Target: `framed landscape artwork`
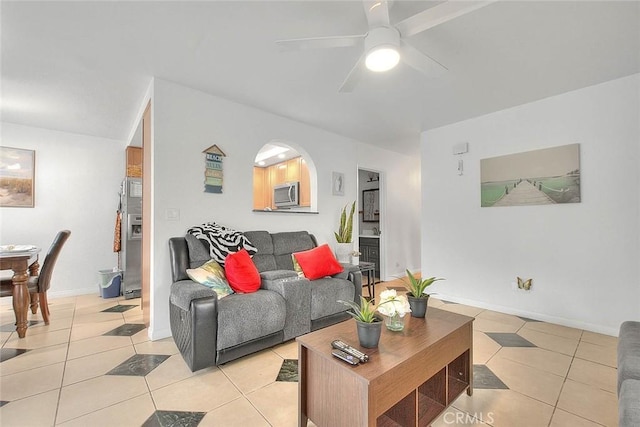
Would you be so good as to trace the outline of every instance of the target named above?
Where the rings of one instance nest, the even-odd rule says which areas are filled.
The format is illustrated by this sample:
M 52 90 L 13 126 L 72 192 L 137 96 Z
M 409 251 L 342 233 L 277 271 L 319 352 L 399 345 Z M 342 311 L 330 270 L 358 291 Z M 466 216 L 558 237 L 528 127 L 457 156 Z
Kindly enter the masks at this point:
M 487 207 L 573 203 L 581 202 L 579 144 L 568 145 L 490 158 L 481 160 L 481 207 Z
M 34 207 L 35 151 L 1 146 L 0 149 L 0 207 Z

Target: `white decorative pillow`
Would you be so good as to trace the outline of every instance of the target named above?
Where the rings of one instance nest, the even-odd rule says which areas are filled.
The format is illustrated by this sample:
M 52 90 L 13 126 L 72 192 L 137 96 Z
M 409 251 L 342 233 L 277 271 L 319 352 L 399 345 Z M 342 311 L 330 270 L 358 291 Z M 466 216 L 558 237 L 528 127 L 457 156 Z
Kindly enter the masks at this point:
M 192 269 L 187 269 L 186 272 L 190 279 L 205 286 L 212 288 L 216 293 L 220 299 L 230 294 L 234 293 L 225 277 L 224 269 L 214 260 L 210 260 L 198 268 Z

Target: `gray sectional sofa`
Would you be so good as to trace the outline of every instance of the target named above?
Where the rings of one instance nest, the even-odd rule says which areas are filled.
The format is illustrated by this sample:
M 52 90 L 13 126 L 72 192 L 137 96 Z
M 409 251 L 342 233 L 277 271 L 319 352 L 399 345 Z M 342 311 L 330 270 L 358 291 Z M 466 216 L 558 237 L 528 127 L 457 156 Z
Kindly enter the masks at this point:
M 200 242 L 191 236 L 171 238 L 169 242 L 172 277 L 170 296 L 170 322 L 173 338 L 184 359 L 192 371 L 224 363 L 283 342 L 304 334 L 350 318 L 346 312 L 348 308 L 336 300 L 352 300 L 359 304 L 362 289 L 361 274 L 358 267 L 343 263 L 344 273 L 311 281 L 305 278 L 300 278 L 293 268 L 291 253 L 312 249 L 318 245 L 314 236 L 304 231 L 297 232 L 271 233 L 264 231 L 251 231 L 243 233 L 258 250 L 252 259 L 261 275 L 261 286 L 257 292 L 246 294 L 231 294 L 219 300 L 214 291 L 189 279 L 186 272 L 187 268 L 197 268 L 209 259 L 208 252 Z
M 621 324 L 617 352 L 618 396 L 619 418 L 619 427 L 636 427 L 640 426 L 640 322 L 634 321 L 628 321 Z

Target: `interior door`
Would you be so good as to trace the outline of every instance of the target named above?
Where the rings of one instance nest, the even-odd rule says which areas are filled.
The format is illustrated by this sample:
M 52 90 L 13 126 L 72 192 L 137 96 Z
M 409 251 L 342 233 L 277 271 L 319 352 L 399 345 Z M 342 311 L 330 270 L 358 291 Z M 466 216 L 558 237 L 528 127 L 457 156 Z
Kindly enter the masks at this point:
M 379 259 L 379 264 L 376 269 L 376 274 L 377 280 L 384 280 L 386 272 L 385 228 L 386 215 L 385 214 L 385 200 L 384 171 L 358 167 L 358 199 L 359 237 L 361 236 L 368 241 L 375 239 L 379 241 L 378 248 L 365 248 L 369 259 Z M 369 209 L 373 209 L 365 219 L 365 195 L 370 196 L 375 195 L 374 199 L 373 208 L 368 206 Z M 360 252 L 364 252 L 361 247 Z

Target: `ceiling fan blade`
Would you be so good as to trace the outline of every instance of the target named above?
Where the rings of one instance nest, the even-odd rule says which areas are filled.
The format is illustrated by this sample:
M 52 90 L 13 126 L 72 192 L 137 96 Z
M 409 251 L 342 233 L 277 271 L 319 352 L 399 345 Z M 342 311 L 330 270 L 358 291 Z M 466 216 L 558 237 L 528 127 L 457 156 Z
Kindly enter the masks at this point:
M 477 1 L 448 1 L 427 9 L 400 22 L 396 26 L 402 37 L 408 37 L 424 31 L 468 13 L 486 6 L 497 0 L 479 0 Z
M 387 0 L 363 0 L 363 4 L 368 23 L 369 28 L 375 28 L 383 26 L 388 27 L 390 23 L 389 14 L 389 5 Z
M 437 77 L 442 75 L 448 69 L 429 56 L 424 54 L 403 40 L 401 40 L 400 53 L 400 57 L 406 64 L 430 77 Z
M 364 35 L 352 35 L 350 36 L 333 36 L 327 37 L 305 38 L 297 39 L 279 40 L 275 42 L 283 51 L 294 51 L 307 49 L 328 48 L 350 47 L 359 45 L 364 39 Z
M 339 92 L 343 93 L 347 93 L 352 92 L 355 87 L 360 79 L 363 73 L 365 55 L 362 55 L 351 70 L 339 89 Z

